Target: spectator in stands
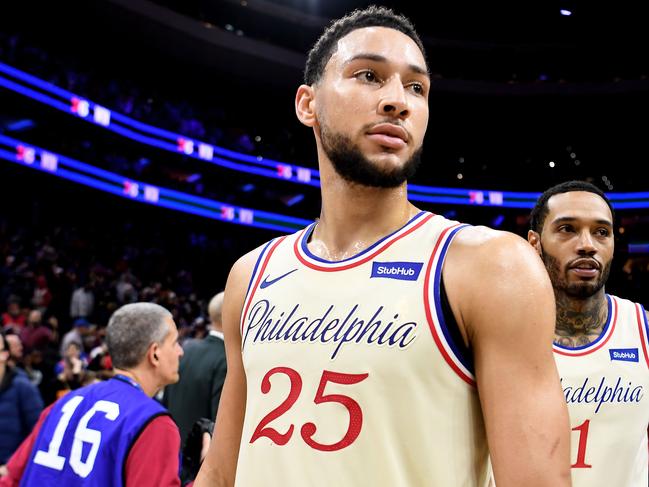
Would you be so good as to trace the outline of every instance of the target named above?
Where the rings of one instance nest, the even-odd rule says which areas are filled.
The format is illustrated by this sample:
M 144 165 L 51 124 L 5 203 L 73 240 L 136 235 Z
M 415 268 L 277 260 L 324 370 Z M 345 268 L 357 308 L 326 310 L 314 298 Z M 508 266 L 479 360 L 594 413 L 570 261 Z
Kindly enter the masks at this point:
M 48 287 L 46 279 L 44 276 L 41 275 L 36 278 L 34 291 L 31 302 L 32 306 L 38 310 L 42 312 L 46 311 L 52 299 L 52 295 Z
M 8 364 L 10 355 L 4 332 L 0 331 L 0 465 L 5 463 L 9 457 L 33 428 L 43 407 L 43 403 L 39 393 L 35 386 L 31 384 L 25 373 L 17 373 L 17 370 Z
M 137 300 L 137 292 L 133 284 L 134 276 L 128 272 L 126 272 L 120 275 L 119 282 L 115 285 L 115 290 L 116 296 L 118 303 L 123 304 L 134 302 Z
M 87 358 L 83 352 L 81 344 L 76 342 L 70 342 L 67 346 L 62 359 L 55 367 L 56 381 L 55 387 L 57 399 L 71 391 L 79 388 L 85 385 L 87 364 Z
M 22 340 L 18 335 L 12 333 L 5 336 L 6 344 L 9 351 L 9 356 L 8 365 L 13 368 L 18 373 L 24 373 L 33 385 L 37 387 L 39 386 L 42 380 L 42 373 L 32 367 L 32 363 L 31 354 L 25 355 Z
M 95 301 L 93 292 L 94 284 L 90 279 L 86 284 L 76 289 L 72 294 L 70 306 L 70 316 L 72 319 L 79 318 L 88 318 L 93 314 Z
M 20 337 L 25 347 L 28 351 L 37 350 L 42 350 L 55 341 L 55 335 L 51 329 L 42 322 L 42 313 L 38 310 L 31 310 L 28 316 L 27 324 L 20 333 Z
M 93 371 L 101 378 L 108 378 L 112 377 L 112 361 L 108 351 L 108 347 L 105 341 L 102 341 L 101 343 L 92 349 L 89 355 L 89 360 L 88 369 Z
M 5 335 L 5 345 L 9 353 L 7 364 L 11 367 L 15 369 L 17 368 L 22 370 L 23 349 L 23 345 L 21 339 L 17 334 L 13 333 L 9 333 Z
M 24 314 L 21 309 L 19 297 L 11 296 L 7 303 L 7 311 L 2 314 L 2 324 L 5 331 L 12 329 L 16 332 L 19 332 L 24 327 L 26 319 Z
M 206 338 L 186 349 L 185 354 L 180 364 L 180 381 L 176 384 L 167 387 L 163 401 L 167 406 L 172 416 L 180 428 L 181 440 L 185 441 L 195 422 L 202 417 L 214 420 L 216 414 L 226 373 L 226 365 L 222 326 L 221 312 L 223 300 L 222 291 L 212 298 L 208 306 L 208 312 L 210 319 L 209 334 Z
M 73 324 L 73 329 L 66 333 L 62 340 L 60 348 L 60 352 L 61 356 L 64 356 L 69 344 L 74 342 L 80 345 L 83 350 L 84 338 L 90 331 L 90 323 L 84 318 L 77 318 Z

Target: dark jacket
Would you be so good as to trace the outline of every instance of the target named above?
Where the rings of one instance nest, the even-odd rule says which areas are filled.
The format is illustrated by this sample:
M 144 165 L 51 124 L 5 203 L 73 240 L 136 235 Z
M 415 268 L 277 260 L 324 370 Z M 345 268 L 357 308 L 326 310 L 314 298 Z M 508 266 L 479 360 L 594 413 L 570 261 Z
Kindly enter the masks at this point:
M 0 386 L 0 464 L 4 464 L 17 448 L 23 440 L 30 433 L 38 418 L 43 408 L 43 403 L 39 391 L 29 380 L 26 374 L 20 372 L 7 366 L 4 377 Z
M 166 388 L 163 401 L 179 428 L 183 445 L 194 423 L 202 417 L 214 420 L 218 406 L 227 369 L 226 364 L 224 343 L 222 339 L 209 334 L 207 337 L 187 348 L 180 362 L 179 372 L 180 378 L 178 383 L 171 385 Z

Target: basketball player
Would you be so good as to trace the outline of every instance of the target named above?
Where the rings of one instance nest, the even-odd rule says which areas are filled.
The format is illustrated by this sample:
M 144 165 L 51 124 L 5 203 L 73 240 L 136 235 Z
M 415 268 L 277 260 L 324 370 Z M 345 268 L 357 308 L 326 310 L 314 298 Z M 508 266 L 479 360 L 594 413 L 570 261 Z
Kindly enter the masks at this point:
M 542 257 L 554 287 L 557 314 L 554 351 L 572 424 L 572 449 L 571 456 L 573 485 L 578 487 L 617 486 L 647 486 L 648 474 L 647 428 L 649 424 L 649 397 L 645 397 L 649 386 L 649 344 L 646 312 L 641 305 L 605 293 L 604 286 L 608 277 L 614 252 L 614 223 L 612 206 L 602 191 L 587 182 L 571 181 L 550 188 L 540 197 L 531 215 L 531 228 L 527 238 Z
M 180 438 L 178 428 L 163 407 L 151 398 L 159 389 L 178 380 L 178 367 L 182 349 L 177 341 L 178 333 L 170 312 L 153 303 L 134 303 L 123 306 L 113 314 L 107 327 L 106 340 L 116 373 L 112 379 L 72 391 L 44 411 L 34 429 L 7 464 L 8 476 L 0 478 L 0 486 L 43 486 L 47 485 L 84 486 L 179 486 L 179 460 Z
M 228 372 L 215 427 L 216 438 L 197 478 L 196 486 L 327 486 L 485 486 L 488 441 L 498 486 L 569 486 L 569 426 L 551 346 L 555 315 L 551 285 L 538 257 L 524 240 L 511 234 L 464 226 L 416 208 L 408 202 L 406 181 L 418 164 L 427 123 L 430 80 L 421 42 L 409 21 L 387 9 L 371 7 L 338 20 L 328 28 L 309 53 L 304 84 L 297 90 L 296 111 L 300 122 L 313 129 L 317 145 L 323 200 L 320 220 L 296 234 L 275 239 L 240 259 L 233 267 L 227 284 L 223 314 Z

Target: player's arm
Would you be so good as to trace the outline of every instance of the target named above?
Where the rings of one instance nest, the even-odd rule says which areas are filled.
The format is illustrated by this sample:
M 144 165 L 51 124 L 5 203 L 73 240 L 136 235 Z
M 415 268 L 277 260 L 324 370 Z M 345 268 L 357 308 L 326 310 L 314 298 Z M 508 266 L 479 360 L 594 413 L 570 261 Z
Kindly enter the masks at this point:
M 238 260 L 233 267 L 228 278 L 225 291 L 222 314 L 227 366 L 227 371 L 217 415 L 214 431 L 214 438 L 197 476 L 194 487 L 228 487 L 234 485 L 235 476 L 246 405 L 246 379 L 242 361 L 241 346 L 240 320 L 246 293 L 252 272 L 262 249 L 257 249 Z
M 570 485 L 570 430 L 568 414 L 552 352 L 552 343 L 555 324 L 555 303 L 550 281 L 539 257 L 524 240 L 512 234 L 479 228 L 468 228 L 459 233 L 450 249 L 444 269 L 444 277 L 451 306 L 466 340 L 473 350 L 477 384 L 483 411 L 497 487 L 557 487 Z

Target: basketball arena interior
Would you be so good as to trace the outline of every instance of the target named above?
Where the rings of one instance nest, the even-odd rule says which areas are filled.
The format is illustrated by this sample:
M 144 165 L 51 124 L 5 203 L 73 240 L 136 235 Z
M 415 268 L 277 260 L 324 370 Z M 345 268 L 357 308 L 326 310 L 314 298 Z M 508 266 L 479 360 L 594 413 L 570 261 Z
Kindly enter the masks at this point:
M 354 0 L 114 0 L 47 2 L 3 2 L 0 13 L 0 314 L 27 317 L 36 309 L 60 339 L 81 317 L 92 325 L 84 340 L 88 352 L 101 346 L 108 318 L 123 303 L 136 300 L 156 302 L 171 311 L 183 341 L 205 334 L 208 300 L 224 288 L 230 268 L 241 255 L 280 235 L 292 234 L 320 216 L 320 176 L 312 131 L 297 120 L 294 94 L 302 81 L 307 52 L 332 19 L 372 3 Z M 410 17 L 422 38 L 431 75 L 428 123 L 421 164 L 409 187 L 409 199 L 417 207 L 459 221 L 527 235 L 530 211 L 541 192 L 554 184 L 573 179 L 589 181 L 607 193 L 615 210 L 615 256 L 606 291 L 649 306 L 649 142 L 649 34 L 645 14 L 635 2 L 598 3 L 567 0 L 512 2 L 424 2 L 394 0 L 380 3 Z M 48 352 L 25 349 L 23 360 L 44 371 L 41 392 L 45 405 L 56 399 L 59 385 L 50 369 L 60 360 L 57 341 Z M 93 295 L 93 304 L 83 317 L 70 310 L 74 292 L 81 287 Z M 95 375 L 106 372 L 100 356 Z

